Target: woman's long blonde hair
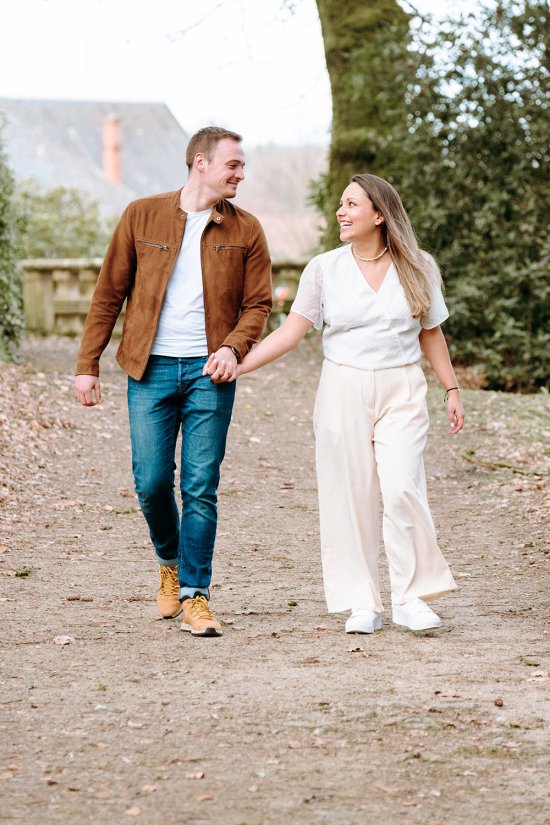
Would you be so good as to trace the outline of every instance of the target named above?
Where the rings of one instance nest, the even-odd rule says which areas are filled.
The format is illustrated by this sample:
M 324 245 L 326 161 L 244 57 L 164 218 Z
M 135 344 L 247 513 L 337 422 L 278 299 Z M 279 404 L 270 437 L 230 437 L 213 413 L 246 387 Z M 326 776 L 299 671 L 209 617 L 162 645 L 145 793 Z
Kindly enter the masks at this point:
M 383 179 L 372 174 L 357 174 L 350 180 L 359 184 L 368 196 L 375 210 L 385 218 L 381 226 L 384 243 L 387 247 L 393 259 L 413 317 L 421 317 L 427 313 L 430 307 L 430 279 L 441 286 L 441 279 L 438 268 L 432 262 L 431 257 L 420 249 L 412 226 L 399 195 L 393 186 Z

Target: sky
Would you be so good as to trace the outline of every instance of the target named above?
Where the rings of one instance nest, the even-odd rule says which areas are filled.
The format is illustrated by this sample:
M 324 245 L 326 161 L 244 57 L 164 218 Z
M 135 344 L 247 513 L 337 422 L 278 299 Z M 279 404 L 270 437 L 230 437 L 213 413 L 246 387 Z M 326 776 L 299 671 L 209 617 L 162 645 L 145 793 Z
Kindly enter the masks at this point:
M 85 0 L 0 0 L 0 98 L 142 101 L 166 103 L 186 133 L 211 124 L 222 125 L 243 134 L 245 144 L 328 144 L 330 137 L 331 101 L 320 27 L 315 0 L 293 0 L 294 13 L 290 12 L 288 0 Z M 412 0 L 420 13 L 436 13 L 473 5 L 476 0 Z

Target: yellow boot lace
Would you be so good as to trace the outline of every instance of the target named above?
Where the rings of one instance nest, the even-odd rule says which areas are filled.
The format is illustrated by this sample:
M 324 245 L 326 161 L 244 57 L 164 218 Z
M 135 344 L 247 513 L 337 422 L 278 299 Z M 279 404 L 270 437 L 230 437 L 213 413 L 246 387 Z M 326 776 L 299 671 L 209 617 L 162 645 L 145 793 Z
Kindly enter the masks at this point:
M 160 584 L 159 590 L 162 596 L 179 596 L 179 587 L 177 569 L 172 567 L 162 565 L 164 566 L 160 566 Z
M 189 618 L 198 619 L 215 620 L 208 606 L 208 601 L 204 595 L 199 595 L 191 599 L 187 600 L 186 606 L 186 613 Z

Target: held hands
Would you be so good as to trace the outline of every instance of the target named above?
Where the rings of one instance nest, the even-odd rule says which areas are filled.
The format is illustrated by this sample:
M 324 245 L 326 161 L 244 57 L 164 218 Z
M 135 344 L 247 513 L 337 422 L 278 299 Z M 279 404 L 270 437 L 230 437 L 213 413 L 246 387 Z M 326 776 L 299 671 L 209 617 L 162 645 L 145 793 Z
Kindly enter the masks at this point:
M 203 376 L 210 375 L 211 379 L 213 383 L 231 382 L 235 381 L 238 376 L 238 367 L 236 357 L 230 347 L 224 346 L 210 356 L 203 370 Z
M 461 431 L 464 425 L 464 419 L 465 415 L 460 398 L 460 392 L 456 389 L 449 392 L 447 400 L 447 407 L 449 423 L 449 428 L 448 433 L 454 435 Z
M 74 385 L 75 395 L 76 399 L 84 406 L 90 407 L 101 403 L 101 394 L 99 377 L 92 375 L 80 374 L 75 377 Z

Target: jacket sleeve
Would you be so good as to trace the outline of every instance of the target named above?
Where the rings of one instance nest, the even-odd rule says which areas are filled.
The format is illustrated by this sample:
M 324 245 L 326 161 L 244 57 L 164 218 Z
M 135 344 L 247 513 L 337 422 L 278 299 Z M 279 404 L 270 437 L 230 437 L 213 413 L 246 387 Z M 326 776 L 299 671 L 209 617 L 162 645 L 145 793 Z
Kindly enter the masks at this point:
M 134 280 L 136 268 L 136 254 L 132 226 L 132 203 L 123 213 L 114 232 L 105 256 L 91 302 L 80 344 L 75 374 L 99 375 L 99 360 L 110 339 L 118 317 Z
M 265 235 L 259 222 L 255 219 L 252 226 L 245 267 L 243 294 L 241 310 L 237 324 L 221 345 L 234 348 L 239 354 L 239 362 L 243 359 L 254 343 L 258 341 L 270 315 L 272 307 L 272 279 L 271 260 Z

